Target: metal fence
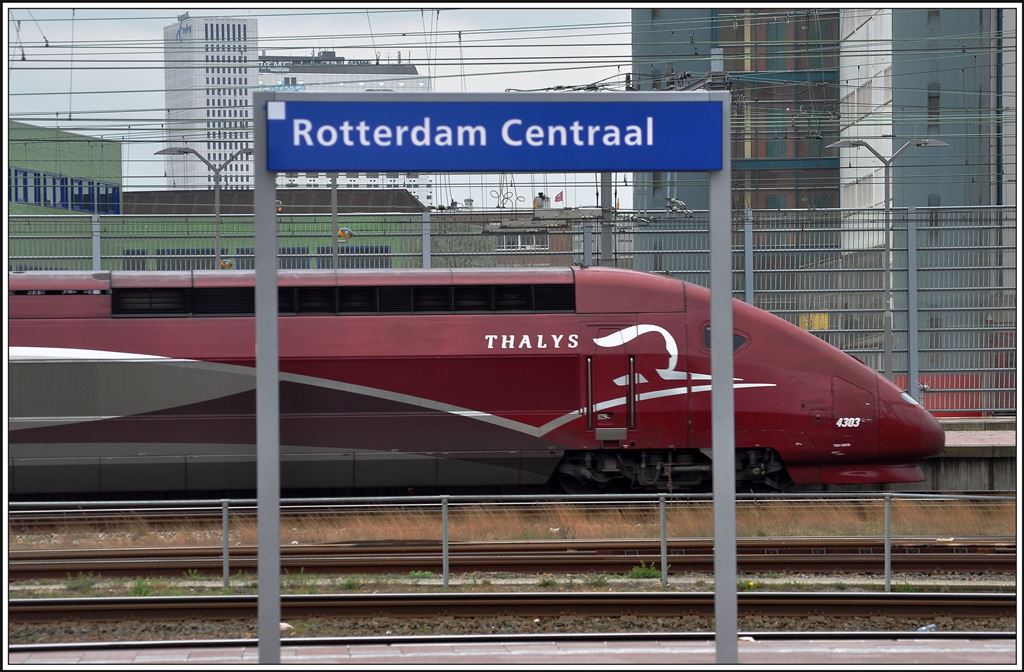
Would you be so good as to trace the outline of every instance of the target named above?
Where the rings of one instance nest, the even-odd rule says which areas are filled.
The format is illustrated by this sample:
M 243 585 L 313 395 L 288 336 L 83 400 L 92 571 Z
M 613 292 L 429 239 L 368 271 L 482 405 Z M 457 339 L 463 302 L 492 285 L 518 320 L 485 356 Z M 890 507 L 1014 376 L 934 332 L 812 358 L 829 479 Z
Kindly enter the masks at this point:
M 363 517 L 390 513 L 407 514 L 410 505 L 429 515 L 432 510 L 440 510 L 439 532 L 441 547 L 438 560 L 443 586 L 449 586 L 451 558 L 449 509 L 480 511 L 490 507 L 504 511 L 528 509 L 538 516 L 552 515 L 553 507 L 586 509 L 592 516 L 596 505 L 628 504 L 635 512 L 657 510 L 661 585 L 667 587 L 669 570 L 668 539 L 668 507 L 711 519 L 715 502 L 706 494 L 682 493 L 654 494 L 529 495 L 499 495 L 489 496 L 461 495 L 279 499 L 280 507 L 321 507 L 341 516 L 352 510 Z M 901 533 L 894 529 L 894 504 L 904 510 L 962 504 L 989 508 L 995 512 L 1016 500 L 1015 496 L 1002 496 L 907 493 L 739 493 L 735 494 L 737 518 L 742 524 L 745 512 L 763 513 L 765 508 L 804 502 L 808 508 L 839 507 L 846 503 L 857 507 L 859 514 L 853 535 L 871 539 L 881 536 L 883 543 L 882 571 L 884 592 L 892 591 L 892 544 Z M 149 509 L 219 509 L 221 513 L 222 584 L 225 589 L 230 586 L 231 510 L 251 516 L 259 500 L 250 499 L 193 500 L 9 502 L 10 510 L 127 509 L 139 513 Z M 934 516 L 938 529 L 927 534 L 945 536 L 944 519 Z M 649 526 L 638 526 L 636 539 L 651 538 Z
M 962 415 L 1016 413 L 1016 207 L 892 209 L 891 260 L 894 380 L 938 413 Z M 280 268 L 356 269 L 603 265 L 660 273 L 705 286 L 709 283 L 708 213 L 616 212 L 611 219 L 553 211 L 497 211 L 425 213 L 421 215 L 279 215 Z M 733 295 L 800 326 L 878 370 L 883 370 L 884 222 L 882 210 L 819 209 L 734 211 Z M 8 232 L 9 270 L 189 270 L 214 268 L 217 223 L 209 216 L 10 216 Z M 223 216 L 220 225 L 221 256 L 232 269 L 253 268 L 253 216 Z

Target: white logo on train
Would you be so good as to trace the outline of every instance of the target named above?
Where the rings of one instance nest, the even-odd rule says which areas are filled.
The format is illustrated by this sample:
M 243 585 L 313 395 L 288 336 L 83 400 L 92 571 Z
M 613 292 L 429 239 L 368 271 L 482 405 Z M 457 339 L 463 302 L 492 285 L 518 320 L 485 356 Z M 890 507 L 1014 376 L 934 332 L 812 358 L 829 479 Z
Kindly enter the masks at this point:
M 667 367 L 655 371 L 663 381 L 698 380 L 710 382 L 712 377 L 708 374 L 694 373 L 676 370 L 679 360 L 679 349 L 673 336 L 664 328 L 651 324 L 641 324 L 628 327 L 604 336 L 592 339 L 597 346 L 603 348 L 614 348 L 622 346 L 645 334 L 652 333 L 659 334 L 663 338 L 666 352 L 669 356 Z M 517 350 L 575 349 L 579 347 L 579 334 L 485 334 L 484 338 L 488 349 Z M 742 378 L 734 378 L 733 388 L 776 387 L 775 383 L 736 383 Z M 628 376 L 622 376 L 612 381 L 619 386 L 625 386 L 629 384 Z M 637 372 L 634 383 L 641 384 L 651 382 L 642 374 Z M 710 390 L 710 384 L 693 387 L 690 391 L 694 392 Z M 675 388 L 680 393 L 685 393 L 687 388 Z M 641 400 L 648 395 L 640 395 Z
M 529 349 L 574 349 L 578 347 L 579 336 L 575 334 L 568 335 L 558 334 L 517 335 L 511 334 L 489 334 L 484 336 L 488 349 L 518 350 Z

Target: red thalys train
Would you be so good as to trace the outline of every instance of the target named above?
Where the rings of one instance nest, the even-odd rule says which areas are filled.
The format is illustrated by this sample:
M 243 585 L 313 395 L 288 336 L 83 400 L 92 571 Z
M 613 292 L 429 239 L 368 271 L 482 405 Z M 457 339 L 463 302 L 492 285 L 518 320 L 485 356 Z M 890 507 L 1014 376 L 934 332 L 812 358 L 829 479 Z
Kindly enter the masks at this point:
M 557 486 L 571 492 L 709 488 L 711 475 L 710 348 L 734 348 L 736 479 L 743 489 L 781 489 L 790 484 L 873 484 L 923 480 L 915 461 L 942 452 L 943 429 L 921 406 L 864 364 L 772 314 L 735 300 L 732 343 L 710 342 L 709 292 L 704 288 L 652 274 L 601 268 L 280 272 L 281 483 L 283 491 L 378 489 L 422 492 L 486 486 L 507 489 Z M 253 272 L 15 272 L 9 274 L 9 492 L 15 497 L 98 493 L 108 494 L 241 492 L 255 489 L 255 341 Z

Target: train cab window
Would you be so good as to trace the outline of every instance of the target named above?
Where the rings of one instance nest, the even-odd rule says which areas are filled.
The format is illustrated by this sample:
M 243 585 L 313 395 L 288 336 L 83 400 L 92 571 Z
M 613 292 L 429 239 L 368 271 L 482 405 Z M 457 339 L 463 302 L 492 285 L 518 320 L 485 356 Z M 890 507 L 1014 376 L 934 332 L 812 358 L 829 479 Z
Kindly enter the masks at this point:
M 733 332 L 733 351 L 736 352 L 747 344 L 749 340 L 747 336 L 738 332 Z M 710 324 L 705 324 L 703 330 L 703 340 L 704 348 L 711 351 L 711 328 Z

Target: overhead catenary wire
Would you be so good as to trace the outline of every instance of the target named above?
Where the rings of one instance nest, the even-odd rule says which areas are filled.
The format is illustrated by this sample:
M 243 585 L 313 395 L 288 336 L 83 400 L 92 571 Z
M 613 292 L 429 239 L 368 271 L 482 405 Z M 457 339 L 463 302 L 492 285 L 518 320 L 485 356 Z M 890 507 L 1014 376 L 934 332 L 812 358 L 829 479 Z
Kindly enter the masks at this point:
M 43 38 L 45 47 L 49 47 L 49 41 L 46 36 L 38 22 L 33 15 L 30 9 L 26 9 L 26 11 L 35 24 L 40 34 Z
M 568 90 L 597 86 L 620 91 L 624 85 L 623 77 L 599 74 L 602 68 L 622 68 L 628 71 L 653 63 L 669 63 L 674 57 L 664 45 L 653 45 L 664 53 L 641 58 L 631 55 L 608 57 L 609 49 L 631 43 L 631 22 L 588 22 L 482 28 L 442 30 L 434 23 L 421 31 L 374 31 L 368 17 L 422 13 L 422 9 L 386 10 L 377 9 L 330 12 L 287 12 L 286 16 L 350 16 L 357 13 L 367 16 L 372 35 L 320 30 L 313 34 L 293 34 L 266 42 L 283 51 L 307 48 L 310 40 L 329 41 L 344 38 L 377 49 L 411 49 L 416 40 L 425 40 L 430 77 L 439 84 L 451 82 L 464 91 L 468 82 L 496 82 L 525 73 L 540 73 L 551 76 L 552 86 Z M 45 68 L 62 68 L 53 58 L 64 58 L 73 84 L 68 86 L 68 123 L 60 125 L 64 130 L 105 135 L 136 144 L 161 140 L 165 107 L 114 103 L 142 95 L 166 93 L 164 88 L 124 86 L 117 90 L 108 90 L 86 83 L 85 73 L 125 73 L 163 70 L 163 60 L 145 62 L 144 55 L 162 53 L 162 40 L 50 39 L 51 26 L 59 26 L 61 21 L 73 30 L 75 21 L 96 20 L 71 11 L 71 18 L 33 16 L 44 38 L 39 42 L 25 42 L 29 57 L 25 62 L 11 63 L 9 77 L 34 77 Z M 984 35 L 966 33 L 944 36 L 945 41 L 889 42 L 890 49 L 922 72 L 938 63 L 938 72 L 957 69 L 955 64 L 941 65 L 964 52 L 981 57 L 994 53 L 990 46 L 969 44 L 965 47 L 953 42 L 980 40 Z M 852 130 L 880 123 L 891 123 L 892 110 L 881 112 L 850 103 L 839 109 L 829 109 L 823 84 L 809 81 L 800 86 L 823 94 L 813 96 L 822 109 L 792 110 L 786 137 L 793 141 L 793 122 L 815 121 L 822 114 L 838 117 L 827 121 Z M 760 96 L 779 89 L 779 84 L 768 76 L 748 75 L 746 92 L 752 96 L 743 103 L 755 114 L 745 127 L 737 126 L 738 118 L 734 115 L 734 129 L 743 128 L 740 141 L 753 134 L 777 131 L 776 121 L 760 114 L 779 105 Z M 1016 109 L 974 108 L 966 100 L 977 92 L 964 89 L 943 89 L 943 122 L 981 124 L 1015 116 Z M 33 113 L 20 103 L 34 96 L 61 95 L 65 92 L 32 91 L 12 86 L 9 99 L 17 104 L 8 117 L 31 123 L 53 123 L 53 107 L 48 105 Z M 755 28 L 770 25 L 772 21 L 799 20 L 801 12 L 775 12 L 750 20 Z M 809 42 L 788 44 L 781 53 L 791 57 L 820 54 L 820 46 Z M 908 122 L 927 121 L 927 105 L 906 106 L 899 112 Z M 554 48 L 568 44 L 604 52 L 562 55 L 554 53 Z M 966 158 L 945 154 L 922 165 L 962 165 Z M 519 56 L 474 55 L 473 50 L 492 49 L 499 44 Z M 877 41 L 847 42 L 851 53 L 867 54 Z M 810 21 L 838 14 L 838 10 L 806 11 Z M 110 11 L 108 21 L 128 19 L 125 11 Z M 711 25 L 706 18 L 685 24 L 691 28 Z M 965 103 L 956 107 L 947 104 L 955 96 L 963 96 Z M 968 131 L 956 137 L 981 137 L 981 131 Z M 197 133 L 202 129 L 198 115 L 190 132 Z M 856 157 L 856 163 L 871 165 L 871 157 Z M 172 23 L 174 16 L 156 16 L 157 20 Z M 645 74 L 633 72 L 635 81 L 643 83 Z M 752 48 L 763 48 L 766 42 L 754 40 Z M 867 79 L 848 79 L 850 87 Z M 1007 38 L 1015 37 L 1013 26 L 1008 26 Z M 105 106 L 93 103 L 100 98 L 111 102 Z M 252 133 L 246 119 L 241 131 Z M 547 50 L 545 54 L 530 54 L 531 49 Z M 447 73 L 438 71 L 446 66 L 456 71 Z M 1009 127 L 1007 137 L 1015 138 L 1015 132 Z M 721 12 L 719 21 L 731 15 Z M 732 13 L 744 18 L 743 10 Z M 105 50 L 111 58 L 100 58 Z M 130 165 L 141 165 L 137 157 Z
M 68 118 L 70 121 L 72 114 L 72 105 L 74 65 L 74 23 L 75 9 L 72 7 L 71 36 L 71 51 L 68 68 Z

